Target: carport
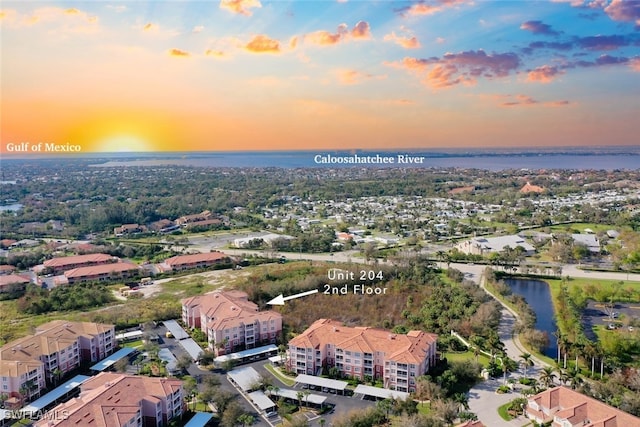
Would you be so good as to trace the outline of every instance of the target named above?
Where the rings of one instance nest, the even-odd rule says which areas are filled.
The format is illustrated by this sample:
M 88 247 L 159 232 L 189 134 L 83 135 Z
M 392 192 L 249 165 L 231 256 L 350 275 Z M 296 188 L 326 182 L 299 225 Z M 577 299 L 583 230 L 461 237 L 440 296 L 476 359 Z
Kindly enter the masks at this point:
M 113 365 L 118 361 L 129 355 L 137 349 L 130 347 L 124 347 L 91 367 L 91 370 L 100 372 L 104 371 Z
M 69 394 L 75 391 L 75 389 L 91 378 L 91 377 L 84 375 L 77 375 L 38 399 L 24 407 L 20 410 L 27 418 L 32 415 L 41 412 L 50 405 L 61 400 L 66 400 Z
M 226 362 L 231 360 L 239 364 L 259 359 L 278 353 L 278 347 L 272 344 L 271 345 L 263 346 L 245 350 L 238 352 L 225 355 L 219 356 L 214 359 L 214 363 L 218 364 Z
M 241 388 L 245 392 L 255 389 L 257 385 L 261 382 L 261 377 L 257 371 L 251 367 L 247 367 L 243 368 L 237 369 L 231 371 L 227 374 L 229 379 L 235 384 Z
M 174 320 L 167 320 L 163 322 L 168 331 L 172 334 L 175 339 L 179 341 L 190 337 L 186 331 Z
M 377 398 L 382 399 L 392 399 L 405 400 L 410 397 L 409 393 L 394 390 L 386 389 L 365 385 L 358 385 L 354 391 L 354 394 L 360 394 L 364 396 L 368 396 Z
M 271 394 L 291 401 L 297 404 L 299 400 L 297 391 L 289 389 L 278 389 L 270 392 Z M 313 405 L 320 407 L 322 407 L 327 399 L 327 397 L 315 394 L 310 394 L 305 396 L 303 395 L 300 400 L 307 404 L 311 403 Z
M 256 406 L 262 411 L 268 415 L 276 411 L 276 404 L 260 390 L 249 393 L 248 395 Z
M 213 417 L 213 413 L 197 412 L 185 425 L 184 427 L 204 427 Z
M 295 384 L 304 384 L 313 386 L 318 387 L 330 389 L 341 392 L 342 395 L 348 384 L 347 382 L 319 377 L 314 376 L 305 374 L 299 374 L 295 380 Z

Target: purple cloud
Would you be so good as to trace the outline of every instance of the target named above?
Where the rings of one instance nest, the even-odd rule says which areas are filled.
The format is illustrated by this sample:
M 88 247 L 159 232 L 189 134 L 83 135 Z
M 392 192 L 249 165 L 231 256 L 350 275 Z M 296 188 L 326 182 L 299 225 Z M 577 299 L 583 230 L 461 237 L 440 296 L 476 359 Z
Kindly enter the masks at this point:
M 535 34 L 549 35 L 552 36 L 559 35 L 560 33 L 552 29 L 550 25 L 544 23 L 538 20 L 532 21 L 527 21 L 521 24 L 520 29 L 524 30 L 529 31 Z

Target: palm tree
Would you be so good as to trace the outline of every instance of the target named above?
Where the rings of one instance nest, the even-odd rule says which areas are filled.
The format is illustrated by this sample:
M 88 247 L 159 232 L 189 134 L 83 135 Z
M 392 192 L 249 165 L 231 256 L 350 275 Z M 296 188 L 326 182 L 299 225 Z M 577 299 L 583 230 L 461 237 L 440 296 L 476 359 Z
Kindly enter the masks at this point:
M 540 374 L 540 381 L 543 385 L 544 387 L 548 388 L 552 386 L 555 380 L 556 376 L 552 367 L 548 366 L 544 367 Z
M 568 381 L 570 385 L 571 388 L 575 390 L 583 381 L 582 377 L 581 377 L 579 369 L 575 368 L 577 369 L 571 370 L 569 371 L 567 375 L 568 377 Z
M 62 375 L 62 371 L 58 368 L 56 368 L 52 371 L 52 375 L 54 382 L 54 387 L 56 387 Z
M 252 415 L 248 414 L 244 414 L 240 415 L 237 419 L 238 422 L 242 423 L 242 426 L 244 427 L 252 425 L 255 421 L 255 419 Z
M 464 393 L 457 393 L 453 395 L 453 401 L 459 404 L 462 409 L 465 410 L 469 410 L 469 401 L 468 396 Z
M 301 391 L 298 391 L 296 394 L 298 401 L 298 406 L 301 407 L 302 405 L 302 399 L 304 395 L 305 394 Z
M 527 375 L 527 369 L 528 367 L 532 367 L 534 364 L 531 354 L 525 352 L 519 356 L 522 360 L 522 362 L 524 369 L 524 376 L 526 379 Z

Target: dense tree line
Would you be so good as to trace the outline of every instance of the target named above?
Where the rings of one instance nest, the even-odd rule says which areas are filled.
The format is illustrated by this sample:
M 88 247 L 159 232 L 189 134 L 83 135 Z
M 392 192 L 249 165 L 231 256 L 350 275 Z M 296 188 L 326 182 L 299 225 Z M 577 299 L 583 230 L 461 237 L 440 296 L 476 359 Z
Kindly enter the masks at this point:
M 18 310 L 25 313 L 36 314 L 40 314 L 55 311 L 83 310 L 89 308 L 102 306 L 110 302 L 114 301 L 111 291 L 104 285 L 100 284 L 77 284 L 69 285 L 59 286 L 50 291 L 33 285 L 28 285 L 25 295 L 18 299 L 17 304 Z
M 260 227 L 264 225 L 260 215 L 263 208 L 278 207 L 291 197 L 299 197 L 306 201 L 335 200 L 373 196 L 396 196 L 449 197 L 449 190 L 473 183 L 474 193 L 455 196 L 480 203 L 491 203 L 520 207 L 509 212 L 503 221 L 512 223 L 537 221 L 539 226 L 549 219 L 530 201 L 541 196 L 534 194 L 522 195 L 517 191 L 528 175 L 522 171 L 495 172 L 480 170 L 436 169 L 381 169 L 367 168 L 335 170 L 319 169 L 270 169 L 210 168 L 169 165 L 165 166 L 91 167 L 106 159 L 60 159 L 55 162 L 44 160 L 9 160 L 3 163 L 2 180 L 16 180 L 16 185 L 3 185 L 3 198 L 16 200 L 25 206 L 19 214 L 3 213 L 1 235 L 20 232 L 17 224 L 36 221 L 60 220 L 66 223 L 66 236 L 77 236 L 90 232 L 108 232 L 115 226 L 127 223 L 146 224 L 163 218 L 174 219 L 184 215 L 209 210 L 250 226 Z M 566 216 L 574 220 L 628 224 L 633 216 L 621 207 L 604 210 L 584 205 L 579 211 L 567 207 Z M 569 181 L 570 172 L 559 171 L 554 178 L 540 176 L 536 181 L 547 189 L 547 194 L 560 195 L 586 190 Z M 593 172 L 593 179 L 601 181 L 592 191 L 614 188 L 606 183 L 610 177 L 603 172 Z M 618 171 L 619 179 L 638 179 L 633 171 Z M 393 230 L 393 219 L 388 224 L 384 229 Z M 237 212 L 235 207 L 243 207 L 247 211 Z

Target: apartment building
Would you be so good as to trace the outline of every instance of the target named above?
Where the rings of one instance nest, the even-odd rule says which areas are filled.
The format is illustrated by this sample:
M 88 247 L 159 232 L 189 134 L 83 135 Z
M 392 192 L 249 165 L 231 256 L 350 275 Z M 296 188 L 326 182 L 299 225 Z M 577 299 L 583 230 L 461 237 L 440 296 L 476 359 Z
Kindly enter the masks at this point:
M 140 275 L 141 271 L 140 266 L 127 262 L 112 263 L 92 266 L 75 268 L 64 272 L 64 276 L 68 284 L 87 282 L 100 282 L 125 279 L 134 278 Z
M 640 418 L 634 416 L 576 391 L 563 386 L 559 386 L 547 390 L 529 398 L 526 410 L 526 416 L 540 424 L 550 422 L 552 427 L 574 427 L 578 426 L 585 427 L 623 427 L 640 426 Z
M 35 427 L 69 427 L 84 426 L 107 427 L 136 427 L 149 426 L 160 427 L 165 426 L 172 420 L 181 417 L 185 409 L 182 381 L 176 379 L 158 378 L 103 372 L 83 383 L 79 397 L 75 398 L 52 409 L 53 413 L 64 414 L 64 417 L 51 417 L 35 423 Z
M 94 363 L 113 353 L 116 344 L 114 325 L 108 325 L 85 322 L 73 322 L 58 320 L 44 324 L 37 328 L 35 334 L 24 337 L 10 342 L 0 348 L 0 385 L 2 392 L 7 394 L 11 397 L 25 397 L 30 398 L 39 394 L 47 383 L 51 384 L 56 382 L 67 373 L 79 367 L 83 362 Z
M 44 363 L 39 360 L 0 360 L 0 393 L 7 395 L 9 399 L 13 398 L 16 402 L 20 402 L 22 397 L 25 397 L 28 401 L 39 395 L 40 391 L 45 387 L 45 380 Z
M 217 355 L 222 355 L 231 352 L 276 342 L 277 338 L 282 333 L 282 317 L 279 313 L 272 311 L 259 311 L 257 305 L 249 301 L 246 293 L 239 291 L 229 291 L 225 292 L 215 292 L 182 300 L 182 319 L 189 328 L 199 328 L 207 335 L 210 347 L 215 350 Z
M 436 363 L 436 345 L 437 335 L 418 331 L 411 331 L 405 335 L 393 333 L 387 330 L 365 327 L 346 327 L 340 322 L 329 319 L 320 319 L 313 323 L 309 328 L 289 342 L 287 357 L 288 368 L 300 374 L 319 375 L 324 368 L 336 367 L 342 375 L 349 377 L 383 379 L 384 388 L 406 392 L 415 392 L 417 377 L 427 372 Z
M 59 274 L 65 271 L 76 268 L 113 263 L 120 260 L 116 257 L 102 253 L 95 253 L 93 254 L 79 255 L 75 256 L 59 257 L 54 258 L 44 261 L 43 266 L 46 269 L 50 269 L 53 274 Z
M 192 269 L 205 268 L 230 261 L 228 255 L 217 251 L 213 252 L 203 253 L 176 256 L 166 259 L 161 265 L 164 271 L 179 271 Z
M 45 334 L 52 337 L 75 336 L 78 340 L 81 361 L 94 363 L 112 354 L 117 344 L 115 337 L 115 325 L 87 322 L 72 322 L 64 320 L 55 320 L 42 325 L 36 328 L 36 334 Z

